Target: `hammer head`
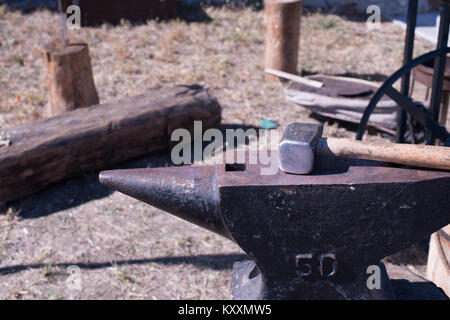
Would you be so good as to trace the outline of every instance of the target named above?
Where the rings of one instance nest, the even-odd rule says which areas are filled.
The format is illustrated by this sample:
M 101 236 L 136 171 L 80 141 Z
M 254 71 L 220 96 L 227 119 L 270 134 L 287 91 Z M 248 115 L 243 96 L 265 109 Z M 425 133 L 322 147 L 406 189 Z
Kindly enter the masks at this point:
M 280 168 L 283 171 L 287 173 L 298 174 L 308 174 L 313 170 L 314 164 L 315 151 L 318 139 L 322 136 L 323 130 L 323 125 L 304 123 L 292 123 L 286 128 L 279 146 Z

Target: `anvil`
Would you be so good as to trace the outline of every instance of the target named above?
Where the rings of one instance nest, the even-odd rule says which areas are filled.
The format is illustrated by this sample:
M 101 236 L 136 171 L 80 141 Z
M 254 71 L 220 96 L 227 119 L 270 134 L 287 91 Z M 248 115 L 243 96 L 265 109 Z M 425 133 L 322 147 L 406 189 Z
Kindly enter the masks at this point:
M 110 187 L 223 236 L 237 243 L 251 258 L 250 262 L 241 263 L 235 267 L 232 283 L 233 297 L 239 299 L 369 299 L 374 297 L 367 287 L 368 266 L 377 265 L 381 259 L 425 238 L 433 232 L 450 223 L 450 172 L 393 167 L 378 162 L 321 156 L 315 159 L 315 169 L 311 175 L 295 175 L 282 172 L 272 175 L 261 175 L 261 164 L 242 163 L 207 166 L 189 166 L 105 171 L 100 174 L 100 181 Z

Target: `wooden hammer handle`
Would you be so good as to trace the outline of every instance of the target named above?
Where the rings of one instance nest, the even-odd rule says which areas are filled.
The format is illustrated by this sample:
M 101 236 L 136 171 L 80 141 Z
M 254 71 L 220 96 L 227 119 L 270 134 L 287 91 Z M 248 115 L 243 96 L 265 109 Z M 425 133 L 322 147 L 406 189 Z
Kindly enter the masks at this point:
M 319 138 L 317 144 L 316 153 L 320 155 L 333 155 L 338 157 L 349 158 L 372 160 L 422 167 L 433 168 L 437 169 L 450 170 L 450 147 L 433 146 L 425 145 L 401 144 L 395 144 L 369 143 L 356 140 L 335 138 Z

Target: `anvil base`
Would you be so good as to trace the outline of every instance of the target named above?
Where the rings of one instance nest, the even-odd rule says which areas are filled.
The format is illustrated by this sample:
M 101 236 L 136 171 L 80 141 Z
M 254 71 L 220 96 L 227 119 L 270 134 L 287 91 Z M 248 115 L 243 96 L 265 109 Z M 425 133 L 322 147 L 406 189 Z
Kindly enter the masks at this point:
M 252 260 L 236 262 L 233 266 L 233 272 L 231 285 L 232 289 L 232 295 L 234 300 L 280 299 L 314 299 L 314 290 L 317 290 L 317 283 L 312 288 L 300 288 L 303 287 L 309 287 L 307 282 L 299 282 L 298 279 L 293 278 L 282 281 L 278 281 L 278 283 L 264 283 L 263 278 L 256 265 Z M 365 281 L 359 282 L 359 286 L 354 286 L 342 289 L 342 296 L 330 296 L 329 299 L 346 299 L 348 292 L 352 293 L 352 299 L 357 295 L 360 299 L 383 300 L 396 300 L 396 296 L 384 265 L 381 261 L 378 265 L 381 272 L 381 288 L 369 290 Z M 317 292 L 317 296 L 320 300 L 324 297 L 323 293 Z M 309 293 L 307 298 L 301 295 L 306 291 Z M 324 291 L 328 285 L 324 283 Z M 291 290 L 284 290 L 284 288 L 290 288 Z

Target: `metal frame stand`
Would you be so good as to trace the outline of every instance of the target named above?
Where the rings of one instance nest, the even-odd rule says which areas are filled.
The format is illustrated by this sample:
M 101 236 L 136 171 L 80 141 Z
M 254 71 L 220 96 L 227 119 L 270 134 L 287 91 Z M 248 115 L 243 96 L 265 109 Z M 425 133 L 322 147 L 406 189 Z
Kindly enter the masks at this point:
M 437 122 L 439 116 L 442 93 L 442 87 L 445 73 L 446 55 L 442 55 L 435 58 L 432 91 L 430 106 L 429 111 L 430 117 Z M 405 65 L 411 62 L 414 48 L 414 40 L 417 16 L 418 0 L 410 0 L 408 8 L 407 27 L 405 42 L 404 58 L 403 63 Z M 437 49 L 442 49 L 447 47 L 449 32 L 449 23 L 450 11 L 447 1 L 440 7 L 440 22 Z M 402 107 L 398 112 L 397 125 L 396 141 L 403 144 L 407 117 L 410 117 Z M 402 76 L 401 92 L 405 97 L 409 96 L 410 70 Z M 436 136 L 428 129 L 426 137 L 426 144 L 435 144 Z
M 407 25 L 405 41 L 405 46 L 403 64 L 405 65 L 409 63 L 412 59 L 414 47 L 414 43 L 416 23 L 417 18 L 418 6 L 418 0 L 410 0 L 409 3 L 407 17 Z M 397 119 L 397 123 L 396 142 L 401 143 L 405 142 L 404 141 L 405 125 L 407 116 L 407 112 L 402 108 L 398 110 Z M 410 74 L 409 70 L 402 78 L 401 87 L 401 93 L 405 96 L 409 95 L 410 78 Z
M 443 87 L 443 83 L 445 71 L 446 59 L 446 55 L 443 55 L 436 58 L 434 62 L 434 73 L 433 80 L 432 93 L 429 111 L 433 120 L 438 121 L 439 114 Z M 449 8 L 447 4 L 443 4 L 440 9 L 440 22 L 438 40 L 437 49 L 446 48 L 447 46 L 449 34 Z M 427 134 L 426 144 L 434 144 L 436 137 L 430 130 Z

